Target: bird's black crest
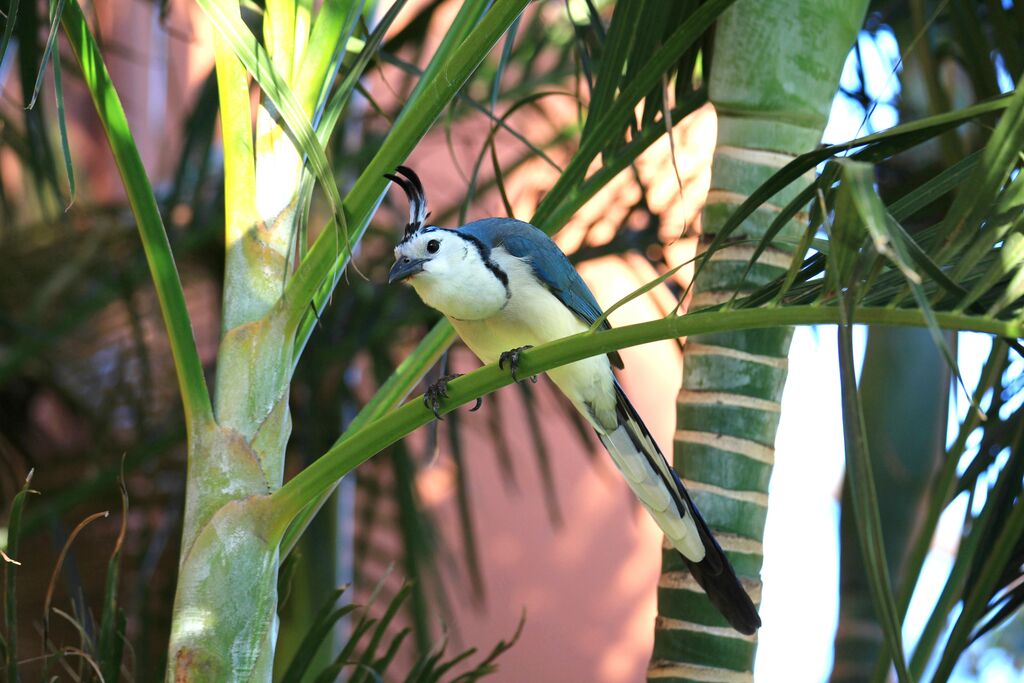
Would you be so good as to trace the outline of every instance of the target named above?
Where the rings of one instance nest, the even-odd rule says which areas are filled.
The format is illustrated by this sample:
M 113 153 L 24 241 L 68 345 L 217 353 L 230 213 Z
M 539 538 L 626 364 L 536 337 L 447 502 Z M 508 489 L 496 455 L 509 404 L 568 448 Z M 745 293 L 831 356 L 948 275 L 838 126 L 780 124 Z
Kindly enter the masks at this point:
M 424 189 L 419 177 L 412 169 L 400 164 L 396 169 L 396 174 L 385 174 L 384 177 L 399 185 L 405 193 L 409 202 L 409 221 L 405 227 L 403 241 L 407 240 L 423 227 L 424 222 L 428 216 L 427 205 Z

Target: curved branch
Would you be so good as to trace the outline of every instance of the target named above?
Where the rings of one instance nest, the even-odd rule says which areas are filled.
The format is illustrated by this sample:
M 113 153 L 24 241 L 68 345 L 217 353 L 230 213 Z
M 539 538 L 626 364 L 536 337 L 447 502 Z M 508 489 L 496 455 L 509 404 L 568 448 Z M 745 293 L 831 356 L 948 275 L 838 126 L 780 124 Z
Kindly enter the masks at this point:
M 807 305 L 781 308 L 760 308 L 717 311 L 670 317 L 595 333 L 586 332 L 542 345 L 524 352 L 520 358 L 519 375 L 530 376 L 585 358 L 636 345 L 697 334 L 788 325 L 835 324 L 840 323 L 840 309 L 833 306 Z M 433 419 L 433 414 L 418 397 L 368 424 L 337 443 L 316 461 L 270 496 L 273 503 L 273 527 L 278 540 L 293 519 L 315 498 L 331 488 L 337 480 L 377 453 Z M 442 414 L 513 382 L 508 372 L 491 364 L 451 382 L 448 386 L 449 398 L 441 409 Z M 1018 322 L 951 313 L 936 313 L 935 318 L 942 329 L 958 331 L 975 331 L 1012 338 L 1024 335 L 1024 325 Z M 927 323 L 924 314 L 917 310 L 862 307 L 855 310 L 853 323 L 924 327 Z

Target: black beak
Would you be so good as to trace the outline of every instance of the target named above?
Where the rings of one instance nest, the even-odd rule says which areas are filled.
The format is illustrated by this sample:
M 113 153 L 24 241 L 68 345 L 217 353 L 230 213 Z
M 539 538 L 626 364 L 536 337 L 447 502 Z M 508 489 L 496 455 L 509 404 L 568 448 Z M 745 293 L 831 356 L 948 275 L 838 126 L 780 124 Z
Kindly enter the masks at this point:
M 407 257 L 399 258 L 389 272 L 388 281 L 389 284 L 403 280 L 416 274 L 423 270 L 423 266 L 427 259 L 411 259 Z

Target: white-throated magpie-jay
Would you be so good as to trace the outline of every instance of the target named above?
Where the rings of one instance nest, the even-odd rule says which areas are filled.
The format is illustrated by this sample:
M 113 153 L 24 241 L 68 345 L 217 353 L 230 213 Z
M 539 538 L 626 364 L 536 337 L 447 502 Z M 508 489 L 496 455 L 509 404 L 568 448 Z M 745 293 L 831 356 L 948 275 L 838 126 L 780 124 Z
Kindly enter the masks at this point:
M 427 209 L 422 183 L 413 171 L 400 165 L 396 175 L 385 176 L 403 188 L 410 202 L 410 217 L 402 240 L 395 248 L 396 262 L 389 273 L 389 282 L 407 281 L 426 304 L 445 315 L 468 347 L 485 363 L 510 361 L 514 378 L 520 349 L 585 331 L 603 314 L 591 291 L 563 253 L 544 232 L 525 222 L 504 218 L 481 219 L 452 230 L 426 225 Z M 671 468 L 615 378 L 611 366 L 623 367 L 618 353 L 581 360 L 549 371 L 548 375 L 591 424 L 636 495 L 684 559 L 694 577 L 735 630 L 751 635 L 761 623 L 756 609 L 675 471 Z

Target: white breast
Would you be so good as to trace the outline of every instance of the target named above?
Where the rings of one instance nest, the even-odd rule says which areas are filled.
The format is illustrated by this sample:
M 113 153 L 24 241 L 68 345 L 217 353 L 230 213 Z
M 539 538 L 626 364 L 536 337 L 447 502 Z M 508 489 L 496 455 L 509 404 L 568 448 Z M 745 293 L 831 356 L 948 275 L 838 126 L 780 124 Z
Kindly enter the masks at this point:
M 460 320 L 449 317 L 456 330 L 474 353 L 487 364 L 497 361 L 501 353 L 524 345 L 537 345 L 584 331 L 589 327 L 562 303 L 534 274 L 530 265 L 499 247 L 493 250 L 491 257 L 508 276 L 510 296 L 506 304 L 491 316 L 477 320 Z M 599 431 L 613 430 L 617 425 L 614 409 L 613 375 L 607 357 L 603 355 L 582 360 L 550 371 L 548 375 L 570 399 L 581 413 L 589 418 Z

